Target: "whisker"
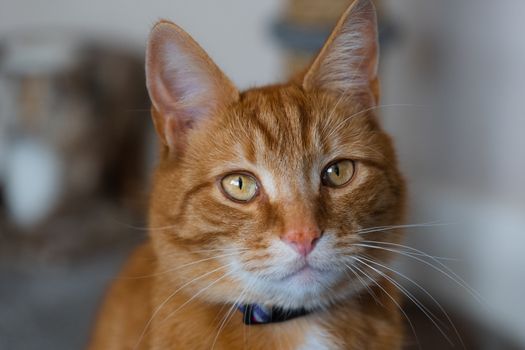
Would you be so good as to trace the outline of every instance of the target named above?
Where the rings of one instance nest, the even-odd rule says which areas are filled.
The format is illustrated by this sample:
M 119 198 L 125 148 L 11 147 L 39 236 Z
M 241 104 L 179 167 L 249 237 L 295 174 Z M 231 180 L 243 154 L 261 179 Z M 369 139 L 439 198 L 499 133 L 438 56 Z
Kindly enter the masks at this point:
M 120 226 L 131 229 L 139 231 L 163 230 L 166 229 L 172 229 L 177 227 L 177 225 L 173 225 L 158 227 L 144 226 L 138 226 L 124 222 L 121 221 L 116 219 L 113 219 L 114 222 Z
M 176 250 L 168 253 L 165 253 L 157 254 L 157 256 L 168 257 L 186 256 L 189 254 L 205 253 L 212 252 L 241 252 L 249 250 L 248 248 L 220 248 L 216 249 L 203 249 L 197 250 L 187 249 L 183 251 Z
M 185 283 L 178 288 L 163 301 L 155 310 L 150 318 L 147 322 L 135 346 L 134 345 L 134 350 L 137 349 L 145 334 L 150 325 L 163 306 L 170 300 L 179 292 L 186 287 L 192 283 L 205 277 L 220 270 L 229 267 L 234 263 L 225 265 L 210 271 L 199 276 Z M 222 276 L 225 277 L 226 275 Z
M 174 268 L 148 275 L 139 276 L 125 277 L 118 277 L 117 279 L 131 280 L 135 279 L 148 278 L 154 277 L 162 275 L 182 269 L 186 267 L 195 265 L 204 262 L 216 259 L 218 258 L 231 256 L 238 255 L 238 253 L 228 253 L 230 254 L 225 254 L 209 257 L 181 265 Z
M 362 114 L 372 111 L 382 109 L 394 107 L 418 107 L 422 108 L 427 107 L 423 105 L 411 104 L 387 104 L 385 105 L 379 105 L 364 109 L 350 115 L 350 116 L 346 117 L 333 128 L 332 129 L 329 135 L 329 137 L 330 137 L 341 129 L 344 125 L 347 122 L 351 119 L 356 117 Z M 333 110 L 335 110 L 341 99 L 339 99 Z
M 361 246 L 366 248 L 377 249 L 397 253 L 404 256 L 409 257 L 426 265 L 441 273 L 445 276 L 449 278 L 455 283 L 459 286 L 465 289 L 476 301 L 482 305 L 486 305 L 486 303 L 482 296 L 463 279 L 447 266 L 438 260 L 430 256 L 427 257 L 439 266 L 434 265 L 427 261 L 417 256 L 412 255 L 404 252 L 393 250 L 395 249 L 365 244 L 356 243 L 352 245 Z M 407 248 L 421 254 L 427 254 L 415 248 L 406 246 Z M 395 243 L 382 242 L 382 244 L 396 246 Z
M 421 350 L 421 344 L 418 337 L 413 324 L 407 314 L 400 305 L 384 288 L 376 281 L 360 268 L 354 265 L 353 267 L 358 271 L 365 276 L 373 283 L 383 291 L 392 301 L 397 307 L 407 320 L 418 345 L 418 348 Z
M 217 333 L 216 334 L 212 343 L 211 350 L 213 350 L 219 337 L 220 333 L 228 320 L 230 319 L 230 315 L 233 315 L 233 311 L 234 311 L 236 306 L 235 303 L 233 303 L 228 310 L 223 318 Z
M 357 277 L 360 282 L 364 287 L 367 291 L 372 297 L 377 304 L 384 306 L 375 293 L 365 281 L 354 271 L 352 267 L 346 264 L 344 265 Z
M 115 220 L 119 225 L 130 229 L 141 231 L 161 231 L 166 230 L 175 229 L 180 226 L 176 224 L 163 226 L 154 227 L 150 226 L 139 226 L 133 225 L 116 220 Z
M 451 318 L 439 302 L 423 287 L 415 281 L 402 273 L 393 269 L 374 260 L 370 259 L 360 256 L 360 259 L 367 261 L 370 263 L 385 269 L 392 272 L 401 277 L 407 280 L 416 286 L 436 304 L 439 309 L 445 316 L 448 321 L 452 327 L 457 337 L 460 341 L 464 349 L 466 348 L 463 340 Z
M 352 84 L 349 84 L 344 90 L 334 105 L 329 114 L 328 120 L 332 120 L 331 119 L 337 108 L 340 103 L 347 97 L 347 93 L 352 89 Z M 356 70 L 356 71 L 352 76 L 350 81 L 352 81 L 356 78 L 358 74 L 358 70 Z M 364 61 L 364 56 L 360 58 L 360 63 L 359 61 L 358 67 L 361 67 Z M 325 130 L 325 128 L 323 128 L 323 133 Z M 328 136 L 331 136 L 331 132 L 330 135 Z
M 411 249 L 412 247 L 406 245 L 400 244 L 397 245 L 401 248 L 399 249 L 392 249 L 397 251 L 395 252 L 403 252 L 412 255 L 416 256 L 433 258 L 438 260 L 447 261 L 461 261 L 461 259 L 446 257 L 437 256 L 431 255 L 425 252 L 420 253 L 402 249 Z M 359 243 L 378 244 L 389 244 L 389 242 L 377 241 L 368 240 L 364 240 Z
M 236 308 L 238 304 L 242 298 L 252 285 L 248 285 L 243 289 L 239 295 L 234 301 L 232 305 L 226 314 L 221 323 L 217 333 L 213 341 L 212 345 L 211 350 L 213 350 L 219 337 L 220 333 L 227 322 L 229 322 L 233 316 Z
M 176 250 L 168 253 L 162 254 L 160 254 L 160 256 L 165 257 L 182 256 L 186 256 L 189 254 L 205 253 L 214 252 L 240 252 L 250 250 L 247 248 L 219 248 L 217 249 L 201 249 L 197 250 L 187 249 L 183 251 Z
M 194 253 L 210 252 L 217 251 L 232 251 L 230 250 L 237 251 L 246 251 L 250 249 L 248 248 L 220 248 L 216 249 L 212 249 L 196 250 L 192 250 L 189 252 Z
M 370 265 L 363 261 L 358 257 L 354 257 L 355 260 L 360 263 L 373 270 L 380 275 L 386 279 L 402 292 L 406 296 L 415 304 L 434 325 L 447 341 L 452 347 L 454 344 L 438 324 L 435 320 L 440 320 L 431 312 L 416 298 L 407 290 L 391 277 Z
M 400 225 L 382 226 L 366 228 L 355 231 L 359 234 L 364 234 L 378 232 L 386 231 L 390 230 L 408 228 L 420 228 L 435 227 L 448 226 L 454 223 L 435 221 L 434 222 Z
M 173 316 L 174 314 L 192 301 L 207 290 L 220 281 L 225 278 L 231 275 L 233 273 L 229 272 L 228 272 L 211 283 L 209 284 L 198 292 L 172 312 L 161 321 L 161 323 L 165 321 L 169 318 Z

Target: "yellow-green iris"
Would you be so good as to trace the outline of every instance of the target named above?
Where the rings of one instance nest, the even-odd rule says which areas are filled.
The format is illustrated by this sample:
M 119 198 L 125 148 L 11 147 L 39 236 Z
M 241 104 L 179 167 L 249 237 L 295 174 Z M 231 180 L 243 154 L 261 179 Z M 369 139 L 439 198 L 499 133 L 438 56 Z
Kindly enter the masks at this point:
M 221 181 L 221 186 L 226 195 L 233 199 L 238 201 L 247 202 L 254 198 L 258 191 L 258 185 L 256 179 L 252 176 L 247 174 L 237 173 L 226 175 Z
M 340 187 L 345 185 L 352 179 L 355 169 L 354 162 L 347 160 L 342 160 L 335 163 L 333 163 L 325 169 L 322 175 L 322 178 L 324 185 L 332 187 Z

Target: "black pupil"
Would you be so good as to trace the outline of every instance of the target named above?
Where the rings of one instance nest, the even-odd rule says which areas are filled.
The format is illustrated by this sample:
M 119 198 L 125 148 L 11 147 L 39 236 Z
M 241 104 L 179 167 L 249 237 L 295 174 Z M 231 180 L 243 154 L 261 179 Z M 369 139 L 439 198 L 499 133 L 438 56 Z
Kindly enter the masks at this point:
M 340 174 L 339 166 L 337 165 L 333 165 L 333 170 L 338 177 Z
M 240 190 L 242 190 L 243 186 L 243 182 L 241 177 L 239 177 L 238 180 L 238 185 Z

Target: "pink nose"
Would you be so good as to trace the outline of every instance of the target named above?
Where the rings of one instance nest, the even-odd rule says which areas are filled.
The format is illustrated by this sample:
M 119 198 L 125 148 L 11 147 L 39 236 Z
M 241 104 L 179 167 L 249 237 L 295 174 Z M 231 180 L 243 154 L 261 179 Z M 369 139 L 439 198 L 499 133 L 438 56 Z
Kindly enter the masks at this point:
M 320 230 L 316 227 L 310 228 L 304 228 L 296 230 L 291 230 L 285 233 L 285 235 L 281 237 L 281 239 L 295 249 L 299 254 L 303 256 L 307 256 L 315 247 L 321 235 Z

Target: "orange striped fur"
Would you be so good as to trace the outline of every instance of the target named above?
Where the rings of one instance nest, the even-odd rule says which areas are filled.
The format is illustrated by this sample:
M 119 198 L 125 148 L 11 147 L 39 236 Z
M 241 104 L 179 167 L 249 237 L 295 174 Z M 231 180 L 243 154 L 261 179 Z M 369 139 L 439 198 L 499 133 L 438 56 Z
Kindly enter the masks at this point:
M 378 124 L 375 107 L 380 99 L 377 72 L 377 34 L 374 8 L 368 0 L 356 0 L 343 15 L 323 49 L 307 72 L 287 83 L 239 92 L 191 37 L 174 24 L 164 21 L 156 25 L 150 37 L 146 63 L 148 87 L 153 104 L 152 115 L 161 143 L 161 158 L 154 177 L 150 208 L 150 239 L 134 253 L 107 295 L 89 349 L 389 349 L 400 349 L 403 341 L 398 292 L 382 275 L 353 258 L 361 256 L 387 265 L 392 255 L 385 251 L 355 245 L 364 240 L 398 243 L 402 237 L 400 231 L 358 232 L 371 227 L 402 224 L 404 215 L 405 191 L 391 140 Z M 250 326 L 242 325 L 242 314 L 235 309 L 235 303 L 256 303 L 287 308 L 305 307 L 313 311 L 308 315 L 277 324 Z M 239 172 L 248 174 L 257 180 L 259 192 L 248 202 L 231 201 L 221 188 L 221 180 L 225 175 Z M 325 169 L 339 160 L 352 160 L 355 167 L 351 180 L 342 187 L 329 187 L 322 181 Z M 284 237 L 305 240 L 307 229 L 317 231 L 313 251 L 303 257 Z

